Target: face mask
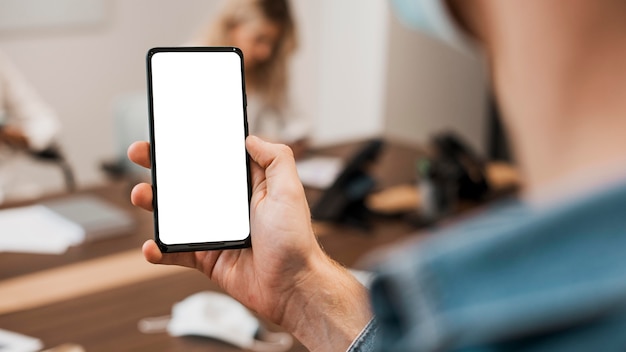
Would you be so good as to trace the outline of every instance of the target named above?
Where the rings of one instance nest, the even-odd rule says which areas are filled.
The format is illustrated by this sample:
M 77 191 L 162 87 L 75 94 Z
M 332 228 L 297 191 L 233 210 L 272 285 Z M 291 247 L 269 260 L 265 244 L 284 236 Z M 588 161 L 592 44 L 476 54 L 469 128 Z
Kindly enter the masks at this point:
M 475 56 L 477 51 L 476 44 L 458 25 L 443 0 L 392 0 L 392 7 L 394 12 L 403 24 L 410 28 L 424 32 L 454 48 L 456 50 L 468 56 Z
M 220 293 L 207 291 L 194 294 L 173 305 L 171 316 L 156 317 L 142 319 L 139 323 L 139 330 L 145 333 L 157 333 L 166 331 L 173 336 L 202 336 L 217 339 L 248 350 L 258 352 L 284 352 L 292 346 L 293 340 L 290 334 L 279 332 L 271 332 L 262 327 L 257 319 L 241 304 L 229 296 Z

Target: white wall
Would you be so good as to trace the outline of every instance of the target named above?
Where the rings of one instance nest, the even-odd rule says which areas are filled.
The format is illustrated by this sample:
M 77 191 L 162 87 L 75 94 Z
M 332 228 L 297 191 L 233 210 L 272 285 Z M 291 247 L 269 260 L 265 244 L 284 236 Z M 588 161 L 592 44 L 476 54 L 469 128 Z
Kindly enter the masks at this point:
M 450 128 L 462 135 L 473 147 L 482 152 L 485 146 L 487 87 L 484 63 L 478 59 L 466 56 L 423 34 L 406 28 L 395 17 L 391 17 L 389 23 L 389 38 L 385 119 L 385 135 L 413 144 L 423 145 L 432 134 Z
M 330 0 L 317 1 L 321 7 L 318 39 L 321 43 L 317 55 L 318 62 L 317 101 L 318 111 L 313 137 L 316 144 L 329 144 L 347 140 L 362 138 L 380 134 L 382 130 L 384 111 L 387 48 L 388 8 L 385 0 L 344 0 L 340 1 Z
M 421 141 L 429 134 L 443 126 L 455 126 L 477 143 L 482 139 L 482 123 L 484 92 L 480 65 L 465 61 L 431 40 L 402 28 L 390 14 L 386 0 L 292 0 L 293 9 L 298 22 L 301 46 L 292 64 L 292 95 L 299 108 L 313 120 L 313 144 L 324 145 L 386 133 L 396 138 Z M 0 32 L 0 49 L 11 57 L 31 82 L 59 114 L 63 127 L 61 143 L 76 170 L 79 185 L 84 186 L 100 183 L 105 179 L 99 169 L 100 162 L 115 155 L 112 102 L 120 94 L 145 90 L 145 53 L 148 48 L 156 46 L 178 45 L 186 41 L 212 16 L 220 0 L 106 0 L 107 10 L 104 22 L 94 26 L 74 27 L 24 31 Z

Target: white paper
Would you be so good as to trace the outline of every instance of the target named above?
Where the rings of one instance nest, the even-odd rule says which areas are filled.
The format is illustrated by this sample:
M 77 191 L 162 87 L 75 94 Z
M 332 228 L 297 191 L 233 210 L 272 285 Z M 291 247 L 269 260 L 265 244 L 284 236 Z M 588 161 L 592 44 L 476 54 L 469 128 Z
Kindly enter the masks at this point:
M 337 157 L 327 157 L 317 156 L 297 161 L 296 166 L 301 181 L 303 185 L 314 188 L 323 189 L 330 187 L 344 167 L 342 159 Z
M 0 329 L 0 352 L 33 352 L 41 350 L 43 346 L 42 342 L 38 339 L 6 330 Z
M 40 253 L 45 254 L 62 254 L 71 246 L 83 242 L 85 234 L 84 230 L 78 225 L 60 216 L 42 205 L 35 205 L 23 207 L 0 210 L 0 252 Z

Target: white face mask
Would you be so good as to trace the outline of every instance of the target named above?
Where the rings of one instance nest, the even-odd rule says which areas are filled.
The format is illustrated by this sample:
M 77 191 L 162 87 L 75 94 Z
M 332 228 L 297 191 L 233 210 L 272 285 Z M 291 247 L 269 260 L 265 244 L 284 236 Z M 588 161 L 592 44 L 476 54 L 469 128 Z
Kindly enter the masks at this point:
M 443 42 L 464 54 L 470 56 L 475 56 L 477 53 L 477 45 L 459 26 L 455 21 L 443 0 L 392 0 L 392 7 L 394 12 L 401 22 L 410 28 L 424 32 Z
M 260 352 L 282 352 L 288 350 L 292 345 L 293 340 L 290 334 L 278 332 L 269 332 L 262 327 L 257 319 L 241 304 L 229 296 L 215 292 L 206 291 L 194 294 L 173 305 L 171 318 L 168 316 L 142 319 L 139 324 L 139 330 L 145 333 L 157 333 L 165 330 L 173 336 L 202 336 L 217 339 L 248 350 Z

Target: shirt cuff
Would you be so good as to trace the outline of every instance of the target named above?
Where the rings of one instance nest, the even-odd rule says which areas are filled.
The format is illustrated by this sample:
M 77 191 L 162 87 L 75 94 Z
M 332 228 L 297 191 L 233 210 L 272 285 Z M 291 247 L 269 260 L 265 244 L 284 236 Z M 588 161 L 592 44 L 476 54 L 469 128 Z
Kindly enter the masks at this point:
M 374 350 L 374 345 L 376 334 L 378 329 L 378 325 L 375 319 L 376 318 L 372 318 L 348 348 L 346 352 L 369 352 Z

